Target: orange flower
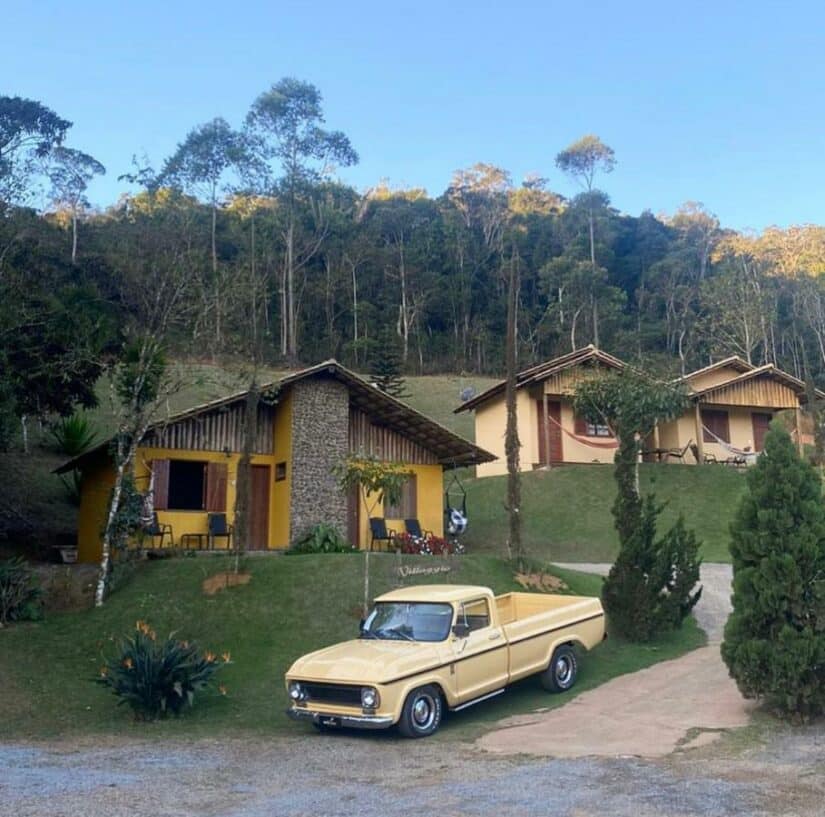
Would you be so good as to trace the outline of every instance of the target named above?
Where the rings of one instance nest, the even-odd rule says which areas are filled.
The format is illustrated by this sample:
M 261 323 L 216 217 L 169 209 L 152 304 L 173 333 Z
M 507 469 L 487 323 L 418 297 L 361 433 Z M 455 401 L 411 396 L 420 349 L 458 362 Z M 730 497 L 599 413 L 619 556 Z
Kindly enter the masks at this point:
M 181 643 L 180 641 L 180 646 L 184 649 L 188 649 L 189 645 L 189 642 L 187 641 L 182 641 Z
M 216 658 L 215 654 L 210 651 L 208 651 L 204 654 L 204 658 L 208 663 L 212 663 L 214 662 Z
M 225 685 L 221 684 L 218 688 L 220 695 L 225 696 L 227 695 L 227 689 Z
M 133 662 L 131 658 L 127 657 L 123 662 L 123 666 L 128 669 L 132 669 L 133 667 Z
M 103 666 L 100 669 L 99 673 L 101 678 L 106 678 L 108 675 L 108 671 L 107 667 Z
M 227 651 L 222 654 L 222 659 L 224 663 L 229 663 L 231 659 L 231 656 L 229 651 Z

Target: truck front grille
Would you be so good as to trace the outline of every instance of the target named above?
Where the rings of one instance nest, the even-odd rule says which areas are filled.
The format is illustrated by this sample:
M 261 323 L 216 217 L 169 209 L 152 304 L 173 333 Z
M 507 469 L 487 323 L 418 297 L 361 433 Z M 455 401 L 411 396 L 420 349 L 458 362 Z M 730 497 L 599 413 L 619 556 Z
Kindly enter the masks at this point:
M 307 693 L 309 701 L 361 707 L 361 686 L 309 682 L 302 684 Z

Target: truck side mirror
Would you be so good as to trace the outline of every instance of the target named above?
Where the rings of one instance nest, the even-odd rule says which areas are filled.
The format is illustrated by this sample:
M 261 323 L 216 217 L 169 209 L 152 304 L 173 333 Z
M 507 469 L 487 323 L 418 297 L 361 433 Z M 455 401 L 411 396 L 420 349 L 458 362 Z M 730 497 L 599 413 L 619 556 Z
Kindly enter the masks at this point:
M 457 623 L 452 627 L 452 631 L 455 636 L 462 639 L 467 637 L 470 632 L 470 626 L 465 623 Z

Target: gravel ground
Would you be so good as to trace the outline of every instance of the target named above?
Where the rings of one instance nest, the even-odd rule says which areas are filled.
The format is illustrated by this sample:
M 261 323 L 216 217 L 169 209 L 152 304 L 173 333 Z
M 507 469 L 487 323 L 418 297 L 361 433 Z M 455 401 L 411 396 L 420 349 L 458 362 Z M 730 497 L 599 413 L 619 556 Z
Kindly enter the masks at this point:
M 501 817 L 551 814 L 558 817 L 663 817 L 760 817 L 764 815 L 820 817 L 825 799 L 825 724 L 797 730 L 763 719 L 760 726 L 732 732 L 710 747 L 694 741 L 663 758 L 614 757 L 542 758 L 522 754 L 492 755 L 473 745 L 440 735 L 424 741 L 405 741 L 390 734 L 342 733 L 318 735 L 297 725 L 295 738 L 272 740 L 261 738 L 172 743 L 138 740 L 68 741 L 28 745 L 0 743 L 0 817 L 182 817 L 186 815 L 233 817 L 404 817 L 433 811 L 446 817 Z M 714 642 L 719 639 L 726 610 L 729 566 L 702 566 L 706 592 L 696 614 Z

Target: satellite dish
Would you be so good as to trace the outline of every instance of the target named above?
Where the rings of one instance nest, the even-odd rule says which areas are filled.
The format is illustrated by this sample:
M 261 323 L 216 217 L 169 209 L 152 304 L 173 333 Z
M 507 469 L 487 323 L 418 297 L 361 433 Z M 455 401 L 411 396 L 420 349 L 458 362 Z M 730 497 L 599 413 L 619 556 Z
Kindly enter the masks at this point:
M 477 393 L 475 387 L 469 386 L 461 390 L 460 394 L 460 398 L 462 402 L 466 402 L 474 397 Z

